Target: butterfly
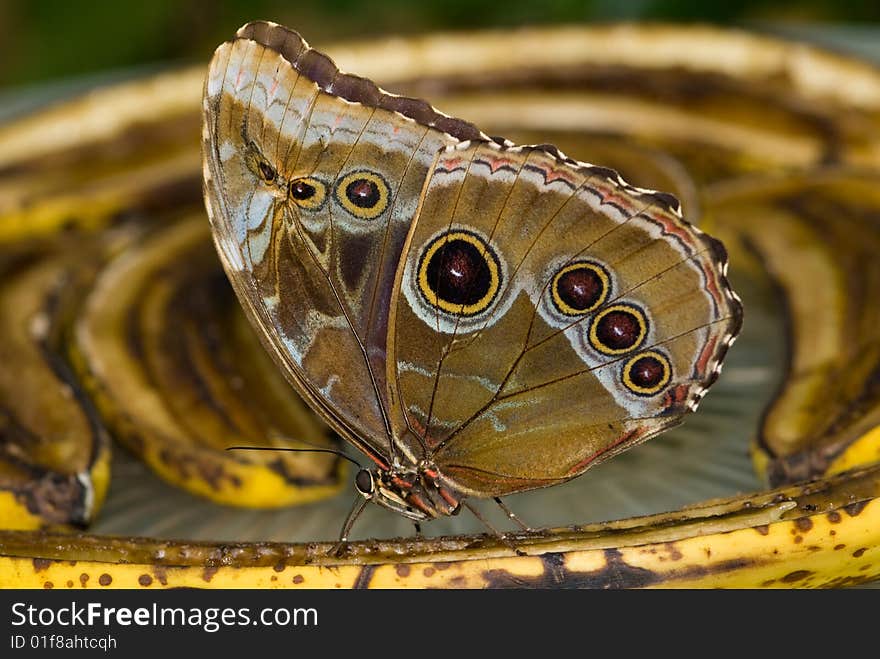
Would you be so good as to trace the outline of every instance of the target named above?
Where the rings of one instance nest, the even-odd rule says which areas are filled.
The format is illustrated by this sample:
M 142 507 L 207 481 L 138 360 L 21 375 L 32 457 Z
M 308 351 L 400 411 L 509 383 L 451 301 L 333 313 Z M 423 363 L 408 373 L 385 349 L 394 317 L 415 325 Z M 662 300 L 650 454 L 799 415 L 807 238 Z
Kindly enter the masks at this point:
M 485 134 L 468 122 L 442 114 L 424 101 L 390 94 L 366 79 L 339 71 L 330 58 L 310 47 L 296 32 L 270 22 L 253 22 L 216 50 L 206 78 L 203 100 L 203 159 L 204 195 L 215 245 L 238 298 L 267 348 L 298 393 L 345 439 L 373 460 L 354 479 L 360 496 L 343 529 L 343 540 L 368 500 L 418 522 L 457 513 L 468 498 L 489 498 L 559 484 L 681 422 L 717 378 L 724 356 L 741 327 L 742 307 L 726 278 L 727 258 L 723 245 L 684 220 L 674 196 L 628 185 L 614 170 L 572 160 L 550 145 L 520 146 Z

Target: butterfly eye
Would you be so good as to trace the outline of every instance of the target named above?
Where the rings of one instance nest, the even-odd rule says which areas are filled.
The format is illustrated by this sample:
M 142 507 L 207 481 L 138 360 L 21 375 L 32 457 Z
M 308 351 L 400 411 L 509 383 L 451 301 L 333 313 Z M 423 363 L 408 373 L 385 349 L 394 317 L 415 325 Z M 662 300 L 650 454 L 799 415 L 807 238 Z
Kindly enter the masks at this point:
M 274 182 L 276 178 L 276 172 L 274 168 L 265 161 L 260 161 L 258 164 L 259 173 L 262 179 L 265 183 L 269 184 Z
M 557 272 L 553 279 L 551 287 L 551 298 L 557 310 L 567 316 L 578 316 L 595 310 L 606 300 L 610 292 L 610 278 L 606 270 L 600 265 L 590 262 L 582 262 L 567 265 Z
M 373 219 L 379 216 L 389 205 L 389 187 L 383 178 L 375 173 L 367 171 L 357 171 L 347 175 L 340 180 L 336 187 L 336 197 L 338 201 L 349 213 L 361 219 Z
M 618 355 L 626 353 L 639 347 L 647 334 L 648 324 L 644 312 L 633 304 L 616 304 L 606 308 L 597 314 L 590 328 L 589 335 L 590 344 L 601 353 L 608 355 Z
M 360 469 L 355 478 L 355 486 L 362 495 L 369 498 L 374 494 L 375 486 L 372 474 L 367 469 Z
M 326 197 L 326 186 L 320 181 L 314 178 L 308 177 L 295 179 L 289 183 L 289 196 L 299 207 L 310 210 L 316 210 L 322 205 Z
M 622 379 L 625 386 L 632 392 L 638 395 L 647 396 L 656 394 L 665 388 L 671 378 L 671 368 L 668 358 L 657 350 L 652 350 L 637 354 L 629 359 L 623 366 Z

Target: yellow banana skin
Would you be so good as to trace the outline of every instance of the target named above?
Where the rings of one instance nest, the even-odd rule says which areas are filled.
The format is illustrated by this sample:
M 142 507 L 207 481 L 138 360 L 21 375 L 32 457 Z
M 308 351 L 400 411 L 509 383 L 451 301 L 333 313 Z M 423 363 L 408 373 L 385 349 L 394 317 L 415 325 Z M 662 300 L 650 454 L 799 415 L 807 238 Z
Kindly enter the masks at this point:
M 98 230 L 117 221 L 121 215 L 149 212 L 158 207 L 200 203 L 198 135 L 199 119 L 195 111 L 201 83 L 194 69 L 187 74 L 170 73 L 94 91 L 0 127 L 0 246 L 53 235 L 62 230 Z
M 194 211 L 198 217 L 183 230 L 210 249 L 210 237 L 201 199 L 197 107 L 199 82 L 194 72 L 163 75 L 95 92 L 0 128 L 0 265 L 23 250 L 56 255 L 55 273 L 10 272 L 0 288 L 5 313 L 0 318 L 0 354 L 6 366 L 0 374 L 0 407 L 37 420 L 30 430 L 34 445 L 54 447 L 57 464 L 74 454 L 87 457 L 93 433 L 102 433 L 93 469 L 70 476 L 68 512 L 38 509 L 61 505 L 60 496 L 46 486 L 60 479 L 36 462 L 5 464 L 0 451 L 0 528 L 37 529 L 49 524 L 86 524 L 92 522 L 109 486 L 110 446 L 104 426 L 139 453 L 169 482 L 220 503 L 246 507 L 277 507 L 311 502 L 337 493 L 345 473 L 345 465 L 325 456 L 225 452 L 225 445 L 288 445 L 293 438 L 323 445 L 328 441 L 326 427 L 307 409 L 290 401 L 289 391 L 243 323 L 233 318 L 226 330 L 244 359 L 234 382 L 259 382 L 260 395 L 236 395 L 227 373 L 208 363 L 216 355 L 205 342 L 191 341 L 194 351 L 183 350 L 185 359 L 202 359 L 193 369 L 204 377 L 197 384 L 165 365 L 131 359 L 125 372 L 112 362 L 107 370 L 118 379 L 109 384 L 99 376 L 114 339 L 125 335 L 127 310 L 121 310 L 117 325 L 104 324 L 97 333 L 111 336 L 100 344 L 109 350 L 92 356 L 88 324 L 96 296 L 117 300 L 126 285 L 106 284 L 107 270 L 134 256 L 137 241 L 154 231 L 180 235 L 179 220 Z M 163 311 L 161 297 L 170 291 L 160 275 L 151 300 L 160 307 L 151 311 L 144 336 L 164 341 L 174 320 Z M 89 271 L 96 280 L 79 288 L 59 285 L 54 298 L 64 314 L 47 315 L 39 308 L 65 269 Z M 70 375 L 71 382 L 59 382 L 28 326 L 37 313 L 54 340 L 55 364 Z M 103 418 L 85 419 L 70 392 L 86 390 Z M 207 276 L 221 268 L 213 257 L 199 262 Z M 211 386 L 211 401 L 200 400 L 195 385 Z M 145 355 L 162 355 L 161 345 Z M 0 440 L 11 435 L 1 425 Z M 47 255 L 45 270 L 53 265 Z
M 164 542 L 149 539 L 0 532 L 0 582 L 27 588 L 485 588 L 810 588 L 849 586 L 880 578 L 880 465 L 809 484 L 703 504 L 674 513 L 566 529 L 556 529 L 510 537 L 526 556 L 516 556 L 495 538 L 452 537 L 423 541 L 410 540 L 353 542 L 345 559 L 332 558 L 330 544 L 289 545 L 266 543 L 233 544 Z
M 789 355 L 787 372 L 775 398 L 768 407 L 751 448 L 758 473 L 772 485 L 801 481 L 880 460 L 880 392 L 875 381 L 880 370 L 880 305 L 880 263 L 873 257 L 880 248 L 880 226 L 872 219 L 880 210 L 880 176 L 874 172 L 836 168 L 814 173 L 746 179 L 709 188 L 707 207 L 735 258 L 751 253 L 771 277 L 783 305 Z
M 49 525 L 85 526 L 93 521 L 102 504 L 109 482 L 110 445 L 108 437 L 93 406 L 63 359 L 66 342 L 64 335 L 65 318 L 71 314 L 71 303 L 84 288 L 77 275 L 78 264 L 63 250 L 43 247 L 24 250 L 18 254 L 8 252 L 0 283 L 0 334 L 3 338 L 0 347 L 0 526 L 12 529 L 37 529 Z M 97 259 L 100 251 L 81 247 Z
M 116 438 L 171 484 L 225 505 L 260 508 L 280 507 L 311 502 L 339 492 L 346 469 L 338 457 L 317 453 L 227 452 L 226 446 L 277 447 L 327 446 L 328 430 L 290 392 L 242 317 L 212 250 L 208 223 L 201 212 L 130 243 L 100 272 L 75 324 L 76 366 Z

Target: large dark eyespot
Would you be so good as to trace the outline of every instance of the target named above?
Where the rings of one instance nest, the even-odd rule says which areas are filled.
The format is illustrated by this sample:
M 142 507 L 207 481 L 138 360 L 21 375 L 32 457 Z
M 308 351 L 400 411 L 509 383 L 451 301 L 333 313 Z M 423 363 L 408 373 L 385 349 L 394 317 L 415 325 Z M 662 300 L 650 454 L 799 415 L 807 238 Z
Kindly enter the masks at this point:
M 323 203 L 326 197 L 326 186 L 320 181 L 314 178 L 307 177 L 292 180 L 289 185 L 289 193 L 290 197 L 299 207 L 311 210 L 319 208 Z
M 639 347 L 647 334 L 647 321 L 643 311 L 636 306 L 627 304 L 617 304 L 606 308 L 597 314 L 590 328 L 589 337 L 590 344 L 597 350 L 604 354 L 613 355 L 623 354 Z
M 651 350 L 634 355 L 625 362 L 622 372 L 622 379 L 625 386 L 632 392 L 638 395 L 646 396 L 655 395 L 665 388 L 671 378 L 671 366 L 667 356 L 655 350 Z
M 573 316 L 581 315 L 592 311 L 599 307 L 608 297 L 610 290 L 610 278 L 603 267 L 591 262 L 580 262 L 567 265 L 557 272 L 553 279 L 551 286 L 551 298 L 557 310 L 564 315 Z
M 367 496 L 371 496 L 374 492 L 374 482 L 373 477 L 369 470 L 365 469 L 360 469 L 356 475 L 355 480 L 355 486 L 362 495 Z
M 420 292 L 429 304 L 449 313 L 465 316 L 472 316 L 485 310 L 493 301 L 500 287 L 501 271 L 497 255 L 479 236 L 466 231 L 454 230 L 435 238 L 427 247 L 421 257 L 418 270 L 418 284 Z
M 274 168 L 266 162 L 261 159 L 258 163 L 258 168 L 260 175 L 262 179 L 265 183 L 269 184 L 274 182 L 276 178 L 276 172 Z
M 374 219 L 387 209 L 389 202 L 389 187 L 383 178 L 375 173 L 367 171 L 357 171 L 349 174 L 342 178 L 336 185 L 336 198 L 343 207 L 354 216 L 363 219 Z

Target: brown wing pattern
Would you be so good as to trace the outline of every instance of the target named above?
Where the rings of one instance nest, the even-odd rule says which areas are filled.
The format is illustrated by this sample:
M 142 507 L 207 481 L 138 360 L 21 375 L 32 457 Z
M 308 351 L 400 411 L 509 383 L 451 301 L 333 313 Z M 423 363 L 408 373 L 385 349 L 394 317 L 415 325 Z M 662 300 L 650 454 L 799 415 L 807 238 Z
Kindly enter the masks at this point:
M 566 480 L 597 462 L 682 420 L 716 377 L 721 359 L 739 328 L 741 309 L 725 278 L 726 256 L 721 245 L 684 222 L 672 197 L 627 186 L 613 171 L 570 161 L 551 147 L 518 147 L 493 141 L 465 122 L 442 115 L 424 102 L 387 94 L 365 79 L 345 74 L 293 32 L 268 23 L 254 23 L 216 51 L 206 83 L 204 149 L 206 199 L 218 249 L 243 305 L 292 383 L 336 429 L 386 467 L 401 454 L 410 465 L 428 457 L 456 489 L 478 495 L 501 494 Z
M 206 197 L 218 249 L 239 296 L 270 351 L 298 389 L 345 436 L 376 458 L 391 454 L 384 381 L 388 303 L 401 249 L 430 164 L 441 147 L 480 133 L 468 124 L 442 116 L 420 101 L 387 95 L 367 80 L 340 73 L 327 57 L 313 50 L 294 32 L 266 22 L 243 27 L 236 39 L 219 47 L 206 80 L 204 146 Z
M 666 195 L 631 188 L 608 170 L 572 163 L 547 149 L 477 143 L 446 149 L 432 169 L 398 276 L 399 289 L 388 343 L 396 361 L 389 365 L 389 380 L 398 400 L 392 418 L 396 433 L 414 435 L 413 444 L 425 444 L 439 470 L 457 489 L 482 496 L 499 495 L 570 479 L 591 465 L 674 424 L 696 405 L 717 374 L 721 359 L 739 328 L 742 311 L 724 276 L 727 258 L 721 245 L 680 219 L 676 202 Z

